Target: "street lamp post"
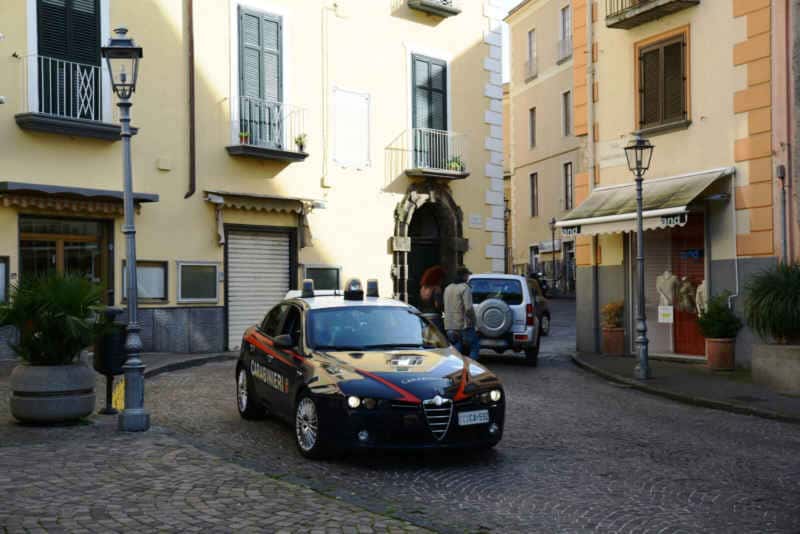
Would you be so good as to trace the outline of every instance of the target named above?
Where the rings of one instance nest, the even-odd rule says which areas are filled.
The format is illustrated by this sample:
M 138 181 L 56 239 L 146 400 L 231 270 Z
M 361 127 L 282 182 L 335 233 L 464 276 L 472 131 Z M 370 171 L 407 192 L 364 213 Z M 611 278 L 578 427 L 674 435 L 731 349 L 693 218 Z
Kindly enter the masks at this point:
M 550 222 L 551 236 L 551 251 L 553 284 L 552 289 L 555 290 L 557 285 L 556 266 L 556 260 L 555 237 L 556 225 L 557 221 L 555 217 L 553 217 Z
M 142 56 L 142 48 L 136 46 L 133 40 L 127 36 L 127 28 L 117 28 L 107 46 L 101 48 L 102 55 L 106 60 L 113 89 L 118 98 L 118 107 L 120 111 L 121 134 L 123 145 L 124 200 L 124 215 L 125 221 L 122 230 L 126 240 L 127 305 L 128 317 L 125 347 L 127 358 L 123 367 L 125 379 L 125 406 L 118 419 L 118 426 L 120 430 L 132 432 L 148 430 L 150 423 L 149 414 L 144 408 L 144 366 L 140 358 L 142 347 L 140 332 L 141 328 L 138 322 L 138 298 L 137 275 L 131 147 L 130 109 L 132 105 L 131 98 L 136 88 L 139 61 Z
M 625 152 L 629 169 L 635 174 L 637 206 L 637 277 L 638 284 L 636 328 L 637 333 L 636 342 L 638 350 L 638 364 L 634 371 L 635 377 L 641 380 L 650 378 L 647 330 L 645 307 L 644 254 L 643 227 L 643 176 L 649 168 L 654 147 L 647 139 L 637 135 L 633 141 L 625 148 Z

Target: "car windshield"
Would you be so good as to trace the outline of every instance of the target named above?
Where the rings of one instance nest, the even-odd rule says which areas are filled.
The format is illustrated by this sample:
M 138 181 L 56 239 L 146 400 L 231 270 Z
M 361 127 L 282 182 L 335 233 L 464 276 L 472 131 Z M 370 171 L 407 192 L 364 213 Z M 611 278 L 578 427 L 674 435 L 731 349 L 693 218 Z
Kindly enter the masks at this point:
M 375 306 L 356 306 L 348 307 L 310 310 L 307 317 L 307 340 L 310 347 L 317 350 L 337 350 L 422 349 L 445 348 L 450 345 L 437 328 L 423 318 L 405 307 Z
M 523 291 L 521 283 L 515 279 L 474 278 L 469 281 L 472 292 L 473 304 L 479 304 L 488 299 L 499 299 L 510 305 L 518 305 L 523 303 Z

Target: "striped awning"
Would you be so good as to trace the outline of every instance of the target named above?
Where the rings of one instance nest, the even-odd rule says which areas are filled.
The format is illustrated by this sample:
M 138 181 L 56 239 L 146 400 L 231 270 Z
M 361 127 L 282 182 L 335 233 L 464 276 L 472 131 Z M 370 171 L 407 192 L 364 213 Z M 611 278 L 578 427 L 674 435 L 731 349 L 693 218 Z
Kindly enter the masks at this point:
M 645 230 L 682 226 L 687 223 L 690 205 L 696 201 L 720 179 L 735 175 L 735 167 L 717 169 L 671 177 L 645 180 L 643 184 L 643 226 Z M 583 203 L 557 222 L 557 227 L 561 228 L 564 235 L 594 235 L 610 233 L 632 232 L 636 230 L 636 194 L 635 183 L 595 188 Z
M 123 192 L 119 191 L 20 182 L 2 181 L 0 185 L 0 206 L 63 212 L 123 215 Z M 134 193 L 134 201 L 137 211 L 141 203 L 158 202 L 159 196 L 154 194 Z
M 214 190 L 206 190 L 206 199 L 213 204 L 220 205 L 225 208 L 252 211 L 303 214 L 315 201 L 311 199 L 273 195 L 242 193 Z

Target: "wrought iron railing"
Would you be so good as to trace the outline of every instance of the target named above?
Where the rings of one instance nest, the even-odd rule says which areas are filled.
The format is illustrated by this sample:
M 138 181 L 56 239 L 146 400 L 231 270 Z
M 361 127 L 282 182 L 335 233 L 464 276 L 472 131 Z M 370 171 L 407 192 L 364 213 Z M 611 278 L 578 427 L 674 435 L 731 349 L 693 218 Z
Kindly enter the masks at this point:
M 23 93 L 26 111 L 35 112 L 62 118 L 89 120 L 102 120 L 102 102 L 103 72 L 101 66 L 70 61 L 51 57 L 31 55 L 25 58 L 23 63 L 25 71 Z
M 538 59 L 535 55 L 526 61 L 525 66 L 525 75 L 526 79 L 530 79 L 538 76 Z
M 424 128 L 412 128 L 399 135 L 389 146 L 386 150 L 391 154 L 393 165 L 399 164 L 403 170 L 417 169 L 431 171 L 443 171 L 458 174 L 467 172 L 467 163 L 466 159 L 467 147 L 466 135 L 453 132 Z
M 557 61 L 561 62 L 571 57 L 573 53 L 572 35 L 566 35 L 563 39 L 559 40 L 558 45 L 558 54 Z
M 243 96 L 239 97 L 239 119 L 232 122 L 233 134 L 239 145 L 246 145 L 302 152 L 306 151 L 306 133 L 304 129 L 304 109 L 291 106 L 281 102 L 250 97 Z
M 606 17 L 614 17 L 622 15 L 627 11 L 634 9 L 653 2 L 655 0 L 606 0 Z

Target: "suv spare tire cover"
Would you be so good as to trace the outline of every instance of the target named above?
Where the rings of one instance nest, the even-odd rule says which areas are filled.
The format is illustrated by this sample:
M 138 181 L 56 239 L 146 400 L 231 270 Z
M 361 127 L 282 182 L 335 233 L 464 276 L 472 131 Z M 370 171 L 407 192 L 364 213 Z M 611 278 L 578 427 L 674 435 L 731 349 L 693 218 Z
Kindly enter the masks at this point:
M 511 329 L 513 322 L 513 314 L 509 306 L 503 301 L 499 299 L 487 299 L 478 305 L 476 312 L 477 324 L 477 328 L 484 336 L 491 337 L 497 337 L 503 335 Z

